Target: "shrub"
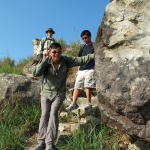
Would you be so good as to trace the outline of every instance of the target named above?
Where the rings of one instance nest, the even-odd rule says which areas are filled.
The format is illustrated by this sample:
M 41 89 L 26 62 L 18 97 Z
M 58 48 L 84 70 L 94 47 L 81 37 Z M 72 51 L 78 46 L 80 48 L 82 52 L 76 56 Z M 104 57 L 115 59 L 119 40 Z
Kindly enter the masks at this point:
M 7 57 L 0 60 L 0 73 L 8 73 L 12 74 L 10 73 L 19 74 L 23 74 L 21 69 L 17 68 L 15 65 L 15 61 L 10 58 L 11 57 Z
M 18 62 L 17 67 L 21 69 L 23 69 L 29 62 L 30 61 L 34 58 L 31 56 L 28 57 L 23 59 Z
M 63 39 L 64 38 L 60 38 L 55 41 L 57 42 L 61 45 L 63 54 L 66 50 L 67 44 Z
M 80 42 L 74 42 L 70 44 L 67 48 L 65 52 L 65 55 L 70 56 L 72 56 L 77 57 L 80 49 L 82 45 Z

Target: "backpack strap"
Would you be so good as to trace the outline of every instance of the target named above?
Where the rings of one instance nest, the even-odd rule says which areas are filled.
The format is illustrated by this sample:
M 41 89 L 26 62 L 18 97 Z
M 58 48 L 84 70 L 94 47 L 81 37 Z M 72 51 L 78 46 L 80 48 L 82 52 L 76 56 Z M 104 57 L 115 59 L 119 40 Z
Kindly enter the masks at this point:
M 69 71 L 69 64 L 66 56 L 61 56 L 62 60 L 64 60 L 67 66 L 67 74 Z
M 47 38 L 44 38 L 41 44 L 42 44 L 41 48 L 42 52 L 44 49 L 44 45 L 47 40 L 51 40 L 51 41 L 55 42 L 54 38 L 48 39 L 50 38 L 45 37 Z M 48 48 L 48 45 L 47 46 Z
M 41 51 L 43 51 L 45 42 L 47 41 L 47 37 L 45 38 L 44 38 L 41 44 L 42 44 L 41 49 Z
M 82 47 L 80 49 L 79 54 L 78 52 L 78 57 L 80 57 L 82 52 L 83 52 L 83 50 L 86 44 L 82 45 Z
M 78 56 L 78 57 L 81 56 L 81 52 L 82 53 L 84 48 L 86 45 L 85 43 L 83 46 L 82 44 L 82 48 L 81 46 Z M 93 48 L 94 49 L 93 43 L 91 44 Z

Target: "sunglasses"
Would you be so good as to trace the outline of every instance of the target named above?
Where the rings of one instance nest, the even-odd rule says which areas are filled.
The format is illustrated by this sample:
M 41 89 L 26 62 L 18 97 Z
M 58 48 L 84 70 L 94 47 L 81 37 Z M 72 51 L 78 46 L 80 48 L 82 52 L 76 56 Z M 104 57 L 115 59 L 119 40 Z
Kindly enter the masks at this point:
M 59 50 L 57 51 L 55 50 L 51 52 L 54 54 L 56 54 L 57 53 L 59 54 L 63 51 Z
M 84 40 L 88 38 L 89 37 L 83 37 L 82 40 Z

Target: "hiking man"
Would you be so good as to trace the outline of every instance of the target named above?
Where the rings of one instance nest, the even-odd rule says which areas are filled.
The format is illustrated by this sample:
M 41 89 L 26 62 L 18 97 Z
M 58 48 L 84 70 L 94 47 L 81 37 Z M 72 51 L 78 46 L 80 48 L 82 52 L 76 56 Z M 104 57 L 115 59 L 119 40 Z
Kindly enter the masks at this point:
M 43 56 L 43 54 L 44 50 L 49 49 L 51 44 L 55 42 L 55 40 L 56 39 L 52 38 L 53 34 L 55 34 L 55 31 L 51 28 L 49 28 L 45 31 L 47 35 L 47 37 L 42 38 L 42 39 L 39 45 L 37 53 L 37 56 L 40 56 L 41 59 Z
M 51 28 L 49 28 L 45 31 L 47 35 L 47 37 L 42 38 L 39 45 L 36 56 L 33 58 L 32 66 L 33 65 L 34 65 L 38 64 L 41 59 L 43 58 L 43 54 L 45 50 L 49 49 L 51 44 L 55 42 L 55 40 L 56 39 L 52 38 L 53 34 L 55 34 L 55 31 Z
M 94 71 L 95 61 L 93 60 L 89 62 L 88 63 L 81 66 L 80 66 L 78 71 L 76 80 L 74 88 L 73 97 L 73 101 L 66 109 L 66 110 L 70 110 L 77 109 L 79 107 L 76 102 L 77 102 L 78 97 L 81 89 L 85 88 L 86 95 L 87 99 L 87 103 L 85 107 L 85 110 L 92 108 L 91 99 L 91 92 L 94 87 L 95 89 L 95 84 Z M 85 44 L 81 49 L 80 49 L 78 57 L 80 57 L 85 56 L 89 54 L 93 54 L 94 53 L 94 49 L 93 44 L 91 40 L 91 32 L 88 30 L 84 30 L 83 32 L 82 30 L 81 37 Z
M 44 150 L 54 150 L 54 143 L 57 137 L 58 131 L 58 111 L 65 98 L 66 94 L 66 81 L 68 69 L 69 68 L 82 65 L 91 61 L 94 59 L 94 54 L 90 54 L 86 56 L 80 57 L 72 57 L 62 56 L 62 51 L 61 47 L 59 43 L 52 43 L 50 46 L 50 50 L 44 51 L 43 56 L 43 58 L 37 65 L 33 66 L 33 76 L 37 77 L 43 75 L 44 75 L 44 79 L 43 86 L 41 93 L 41 109 L 42 111 L 39 125 L 38 144 L 35 148 L 35 150 L 40 150 L 46 147 L 46 149 Z

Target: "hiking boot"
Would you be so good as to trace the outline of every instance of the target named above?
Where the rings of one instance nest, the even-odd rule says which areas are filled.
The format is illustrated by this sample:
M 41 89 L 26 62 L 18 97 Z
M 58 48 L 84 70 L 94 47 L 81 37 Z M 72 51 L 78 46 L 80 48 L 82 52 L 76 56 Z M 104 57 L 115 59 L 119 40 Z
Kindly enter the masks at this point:
M 45 144 L 39 144 L 35 146 L 35 150 L 44 150 L 45 148 Z
M 88 103 L 85 107 L 84 109 L 87 110 L 92 108 L 92 104 L 90 104 Z
M 52 143 L 53 144 L 49 144 L 47 145 L 45 150 L 55 150 L 54 144 Z
M 73 110 L 78 108 L 79 107 L 76 103 L 72 102 L 66 109 L 67 110 Z

